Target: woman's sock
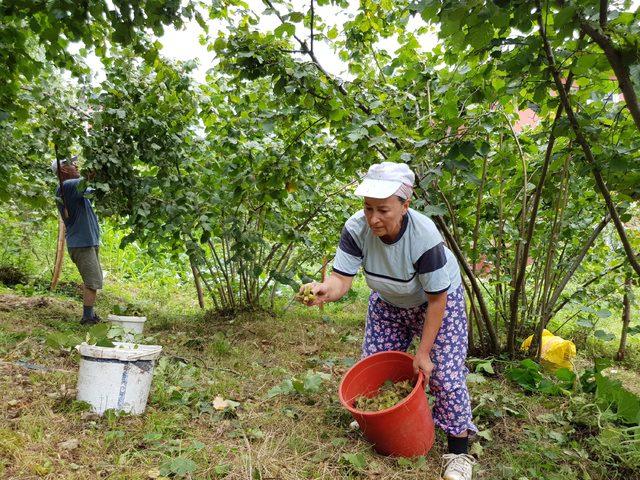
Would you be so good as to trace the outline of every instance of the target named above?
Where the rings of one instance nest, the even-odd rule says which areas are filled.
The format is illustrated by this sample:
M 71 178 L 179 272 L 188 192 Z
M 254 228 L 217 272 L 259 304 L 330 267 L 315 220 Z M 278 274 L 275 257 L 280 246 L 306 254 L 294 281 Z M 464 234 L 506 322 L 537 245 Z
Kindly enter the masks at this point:
M 448 450 L 449 453 L 458 454 L 468 454 L 468 437 L 461 437 L 447 436 Z
M 92 306 L 83 306 L 83 318 L 88 319 L 89 319 L 93 318 L 94 314 L 94 307 Z

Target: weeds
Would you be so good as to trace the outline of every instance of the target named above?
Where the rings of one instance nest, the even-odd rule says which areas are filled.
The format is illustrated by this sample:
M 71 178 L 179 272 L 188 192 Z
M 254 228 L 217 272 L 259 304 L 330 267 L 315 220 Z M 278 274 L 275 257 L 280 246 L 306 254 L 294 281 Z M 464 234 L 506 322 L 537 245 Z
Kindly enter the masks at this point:
M 325 322 L 319 312 L 293 309 L 280 318 L 257 313 L 250 318 L 220 319 L 207 323 L 191 313 L 152 307 L 147 326 L 168 353 L 157 362 L 147 413 L 138 417 L 107 412 L 101 419 L 85 411 L 86 405 L 76 401 L 70 387 L 75 385 L 76 358 L 44 347 L 45 335 L 60 333 L 86 339 L 87 330 L 77 324 L 68 306 L 53 302 L 0 312 L 0 354 L 12 353 L 12 362 L 24 358 L 57 370 L 32 372 L 8 362 L 0 365 L 0 477 L 9 479 L 48 476 L 58 478 L 236 478 L 321 479 L 374 478 L 436 480 L 444 436 L 439 434 L 433 452 L 417 460 L 389 459 L 376 455 L 360 433 L 350 430 L 351 415 L 338 403 L 337 382 L 359 355 L 359 339 L 362 317 L 348 304 L 327 306 L 324 315 L 331 319 Z M 481 431 L 471 451 L 479 458 L 477 480 L 552 479 L 630 480 L 637 471 L 637 431 L 619 419 L 629 409 L 606 395 L 598 400 L 598 374 L 605 378 L 603 363 L 574 378 L 550 375 L 534 366 L 509 363 L 499 358 L 471 360 L 475 378 L 470 384 L 474 421 Z M 504 372 L 523 368 L 520 378 L 533 379 L 526 391 L 517 381 L 505 379 Z M 103 297 L 103 308 L 117 302 L 122 293 L 115 288 Z M 569 392 L 541 393 L 542 378 Z M 58 444 L 76 438 L 80 445 L 71 452 L 60 450 Z
M 311 397 L 319 392 L 324 381 L 329 380 L 332 375 L 321 372 L 316 372 L 309 370 L 302 377 L 295 376 L 285 379 L 278 385 L 269 390 L 266 397 L 271 398 L 280 395 L 285 395 L 296 394 L 308 397 Z

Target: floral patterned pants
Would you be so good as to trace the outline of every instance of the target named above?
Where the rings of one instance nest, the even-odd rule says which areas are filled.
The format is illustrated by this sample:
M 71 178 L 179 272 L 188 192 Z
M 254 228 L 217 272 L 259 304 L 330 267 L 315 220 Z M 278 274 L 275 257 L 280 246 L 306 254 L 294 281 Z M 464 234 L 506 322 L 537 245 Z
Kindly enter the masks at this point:
M 466 382 L 467 369 L 465 365 L 468 344 L 467 325 L 463 287 L 459 286 L 456 290 L 448 293 L 445 313 L 442 324 L 432 347 L 431 357 L 434 367 L 429 383 L 430 391 L 435 397 L 433 408 L 434 423 L 446 433 L 452 435 L 459 435 L 467 431 L 478 432 L 472 420 L 470 400 Z M 372 292 L 369 299 L 365 336 L 362 351 L 362 358 L 377 352 L 393 350 L 406 351 L 415 336 L 421 336 L 427 304 L 409 308 L 403 308 L 392 305 L 382 300 L 377 292 Z

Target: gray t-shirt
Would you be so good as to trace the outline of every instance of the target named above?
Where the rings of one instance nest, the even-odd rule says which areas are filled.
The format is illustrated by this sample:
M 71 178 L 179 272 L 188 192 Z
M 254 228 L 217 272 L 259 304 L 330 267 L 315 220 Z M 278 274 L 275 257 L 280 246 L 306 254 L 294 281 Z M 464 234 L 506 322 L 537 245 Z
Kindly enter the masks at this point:
M 461 283 L 460 270 L 454 255 L 444 244 L 441 235 L 430 218 L 410 208 L 403 221 L 398 238 L 393 243 L 386 243 L 379 237 L 375 236 L 368 225 L 362 209 L 346 221 L 333 264 L 333 270 L 341 275 L 354 276 L 362 265 L 367 284 L 373 290 L 379 293 L 383 300 L 396 306 L 406 308 L 421 305 L 427 302 L 427 293 L 434 294 L 457 289 Z

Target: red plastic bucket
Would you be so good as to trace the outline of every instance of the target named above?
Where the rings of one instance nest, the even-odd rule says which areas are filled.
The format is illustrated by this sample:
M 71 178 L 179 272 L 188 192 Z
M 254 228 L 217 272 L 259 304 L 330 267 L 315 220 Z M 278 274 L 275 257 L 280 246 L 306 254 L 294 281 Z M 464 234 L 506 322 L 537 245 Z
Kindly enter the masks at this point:
M 359 425 L 363 434 L 374 446 L 379 453 L 393 456 L 412 457 L 426 454 L 432 448 L 435 433 L 431 411 L 425 391 L 423 373 L 419 372 L 414 389 L 404 400 L 390 408 L 376 412 L 368 412 L 357 410 L 354 406 L 355 399 L 362 395 L 369 395 L 377 391 L 387 379 L 396 382 L 416 378 L 413 369 L 413 356 L 401 351 L 386 351 L 374 354 L 359 361 L 346 372 L 339 386 L 339 398 L 344 407 L 348 409 Z

